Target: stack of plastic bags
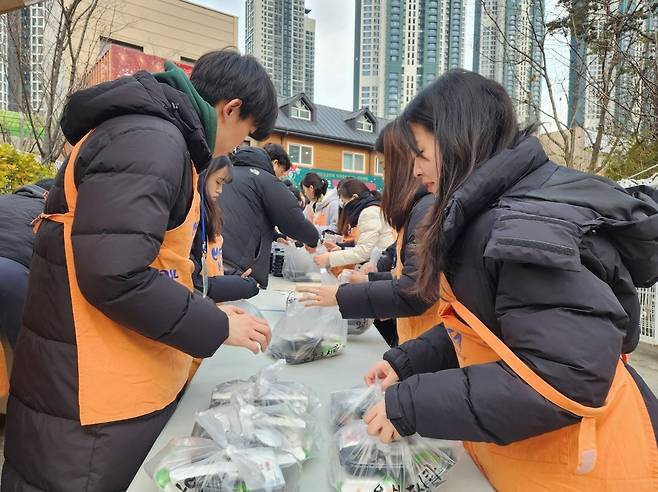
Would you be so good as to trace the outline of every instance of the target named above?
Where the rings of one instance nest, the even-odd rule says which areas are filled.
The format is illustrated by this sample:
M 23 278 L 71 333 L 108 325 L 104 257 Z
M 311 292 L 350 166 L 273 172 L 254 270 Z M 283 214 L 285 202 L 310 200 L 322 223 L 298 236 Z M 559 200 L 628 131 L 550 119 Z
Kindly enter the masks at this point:
M 376 385 L 371 387 L 338 392 L 331 394 L 331 412 L 335 433 L 330 452 L 330 482 L 334 488 L 340 492 L 404 492 L 430 492 L 435 490 L 446 481 L 448 471 L 455 465 L 455 456 L 452 448 L 441 441 L 423 438 L 417 435 L 406 437 L 398 441 L 386 444 L 369 435 L 363 417 L 371 407 L 384 399 L 382 389 Z
M 307 307 L 292 293 L 288 301 L 285 314 L 274 327 L 272 340 L 267 352 L 276 359 L 282 359 L 291 364 L 298 364 L 335 356 L 341 353 L 346 345 L 348 325 L 347 321 L 343 320 L 338 307 Z
M 235 380 L 220 384 L 213 392 L 210 409 L 197 413 L 192 437 L 175 439 L 144 465 L 145 469 L 162 491 L 169 492 L 298 492 L 302 463 L 317 454 L 321 437 L 317 415 L 320 406 L 317 398 L 305 385 L 277 380 L 277 375 L 285 363 L 279 361 L 248 380 Z

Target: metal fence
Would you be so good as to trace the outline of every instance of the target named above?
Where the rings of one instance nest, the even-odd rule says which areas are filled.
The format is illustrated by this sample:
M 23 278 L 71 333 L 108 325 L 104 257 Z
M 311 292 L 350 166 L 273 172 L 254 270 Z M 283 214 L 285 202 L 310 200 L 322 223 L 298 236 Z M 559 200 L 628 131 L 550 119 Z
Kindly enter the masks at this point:
M 640 314 L 640 325 L 641 331 L 640 340 L 653 345 L 658 345 L 658 284 L 651 288 L 645 289 L 638 289 L 641 313 Z

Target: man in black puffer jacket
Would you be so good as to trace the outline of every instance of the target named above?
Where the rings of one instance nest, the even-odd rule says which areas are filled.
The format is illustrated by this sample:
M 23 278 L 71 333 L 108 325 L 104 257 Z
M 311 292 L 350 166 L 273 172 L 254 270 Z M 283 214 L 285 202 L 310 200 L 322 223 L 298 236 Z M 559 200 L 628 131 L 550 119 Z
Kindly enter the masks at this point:
M 21 187 L 12 194 L 0 196 L 0 328 L 6 335 L 10 345 L 14 347 L 18 335 L 28 283 L 29 270 L 35 237 L 33 230 L 32 222 L 44 211 L 45 198 L 53 183 L 53 179 L 46 179 L 33 184 Z
M 190 371 L 191 357 L 209 357 L 223 344 L 244 346 L 253 351 L 268 344 L 269 330 L 264 322 L 235 310 L 222 311 L 210 300 L 193 293 L 189 255 L 199 218 L 198 199 L 194 184 L 196 173 L 203 171 L 212 157 L 229 152 L 250 133 L 263 139 L 273 127 L 277 110 L 274 86 L 256 59 L 230 51 L 208 53 L 197 61 L 190 81 L 173 63 L 167 62 L 164 74 L 139 73 L 72 94 L 63 114 L 62 129 L 78 156 L 62 166 L 46 204 L 46 214 L 37 235 L 23 322 L 16 348 L 7 418 L 2 491 L 125 491 L 172 412 Z
M 267 288 L 271 245 L 275 235 L 275 226 L 285 236 L 315 248 L 320 238 L 316 227 L 306 220 L 295 197 L 284 183 L 277 177 L 271 156 L 262 148 L 248 147 L 240 150 L 233 157 L 233 175 L 232 182 L 226 185 L 218 201 L 224 217 L 224 262 L 227 273 L 240 274 L 251 268 L 253 277 L 263 288 Z

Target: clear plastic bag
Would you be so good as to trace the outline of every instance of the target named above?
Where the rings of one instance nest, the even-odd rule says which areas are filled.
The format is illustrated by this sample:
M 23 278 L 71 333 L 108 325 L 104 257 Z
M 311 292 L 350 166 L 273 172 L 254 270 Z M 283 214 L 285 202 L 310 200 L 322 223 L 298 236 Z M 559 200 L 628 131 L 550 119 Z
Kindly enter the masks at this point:
M 314 281 L 313 274 L 319 274 L 321 270 L 319 266 L 314 263 L 314 256 L 322 253 L 327 250 L 323 247 L 318 247 L 315 254 L 311 254 L 303 247 L 299 248 L 292 246 L 284 245 L 285 257 L 282 272 L 284 280 L 295 282 L 309 282 Z
M 441 441 L 423 438 L 417 435 L 409 436 L 392 443 L 382 443 L 378 438 L 368 435 L 366 425 L 361 418 L 372 406 L 383 399 L 383 393 L 377 385 L 370 388 L 364 388 L 338 392 L 331 395 L 331 412 L 333 422 L 337 429 L 331 447 L 329 461 L 329 479 L 333 487 L 340 492 L 375 491 L 379 492 L 410 491 L 433 491 L 446 481 L 448 471 L 455 465 L 456 455 L 452 447 Z
M 324 358 L 332 357 L 342 352 L 347 342 L 347 322 L 342 318 L 338 307 L 306 307 L 295 296 L 291 296 L 285 313 L 274 327 L 272 340 L 268 349 L 268 353 L 275 358 L 282 359 L 291 364 L 305 363 Z
M 263 313 L 253 304 L 246 300 L 239 300 L 233 301 L 223 303 L 220 305 L 230 305 L 241 309 L 253 316 L 260 318 L 264 318 Z
M 160 489 L 166 492 L 233 492 L 237 491 L 264 492 L 298 492 L 301 474 L 301 464 L 291 455 L 268 448 L 243 448 L 228 444 L 227 440 L 220 444 L 211 439 L 188 437 L 173 440 L 144 465 L 145 470 Z
M 233 380 L 222 383 L 216 386 L 211 397 L 210 407 L 229 405 L 239 396 L 241 400 L 255 406 L 272 406 L 284 404 L 290 408 L 298 415 L 315 414 L 320 406 L 319 399 L 311 389 L 301 383 L 279 380 L 279 374 L 285 366 L 285 361 L 278 361 L 261 370 L 259 373 L 247 380 Z
M 347 320 L 347 335 L 361 335 L 373 325 L 374 321 L 373 319 L 351 319 Z M 325 270 L 321 271 L 321 281 L 323 285 L 341 285 L 347 283 L 352 273 L 352 270 L 343 270 L 338 278 L 337 278 Z
M 210 428 L 225 429 L 240 436 L 249 446 L 258 447 L 268 447 L 280 450 L 293 455 L 298 461 L 302 462 L 317 455 L 322 434 L 316 417 L 310 413 L 299 415 L 291 408 L 285 404 L 258 407 L 245 402 L 241 397 L 236 397 L 231 405 L 216 407 L 197 413 L 197 423 L 193 431 L 193 436 L 210 437 L 206 429 Z

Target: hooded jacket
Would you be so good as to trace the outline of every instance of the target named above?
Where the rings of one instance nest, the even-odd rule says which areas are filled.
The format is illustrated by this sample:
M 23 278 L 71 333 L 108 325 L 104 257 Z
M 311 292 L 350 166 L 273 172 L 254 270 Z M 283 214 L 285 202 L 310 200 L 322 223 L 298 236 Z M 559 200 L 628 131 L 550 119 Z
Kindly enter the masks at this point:
M 321 201 L 308 205 L 315 214 L 326 212 L 327 216 L 326 224 L 321 226 L 316 226 L 319 232 L 322 233 L 328 230 L 329 231 L 336 232 L 340 206 L 337 191 L 334 188 L 325 194 Z
M 65 109 L 61 125 L 68 141 L 75 145 L 88 131 L 95 130 L 82 147 L 76 161 L 74 177 L 78 196 L 72 232 L 72 244 L 79 287 L 87 300 L 109 318 L 130 329 L 196 357 L 210 357 L 228 336 L 228 318 L 212 301 L 190 292 L 187 288 L 149 266 L 159 252 L 166 231 L 184 223 L 193 199 L 192 161 L 201 172 L 211 157 L 202 126 L 186 95 L 156 80 L 150 73 L 142 72 L 72 94 Z M 121 430 L 113 426 L 85 430 L 80 426 L 77 351 L 61 224 L 44 220 L 36 238 L 26 308 L 14 358 L 2 485 L 9 490 L 118 490 L 125 486 L 122 481 L 152 444 L 140 438 L 142 430 L 148 437 L 163 422 L 135 419 L 130 425 L 133 444 L 117 454 L 116 443 L 121 441 Z M 68 161 L 60 170 L 46 202 L 46 213 L 65 213 L 64 174 Z M 113 478 L 96 475 L 89 470 L 91 459 L 121 464 L 125 468 Z M 52 453 L 63 445 L 66 452 Z
M 479 166 L 452 197 L 446 210 L 443 235 L 450 253 L 446 275 L 458 299 L 539 376 L 569 398 L 587 406 L 598 407 L 605 401 L 620 354 L 632 352 L 638 344 L 640 311 L 636 288 L 651 286 L 658 278 L 658 204 L 645 193 L 628 192 L 607 179 L 558 166 L 548 160 L 537 138 L 527 137 L 514 146 Z M 544 399 L 500 361 L 459 368 L 451 339 L 441 325 L 385 354 L 402 381 L 386 390 L 386 413 L 403 436 L 416 432 L 429 437 L 507 444 L 571 425 L 580 420 Z M 658 429 L 658 402 L 641 378 L 631 369 L 647 406 L 654 430 Z
M 0 196 L 0 256 L 18 262 L 29 269 L 35 237 L 32 224 L 33 220 L 43 212 L 45 201 L 44 196 L 47 191 L 36 185 L 27 185 L 18 189 L 12 194 Z
M 316 247 L 320 235 L 314 225 L 306 219 L 296 199 L 285 184 L 275 176 L 274 170 L 268 154 L 261 148 L 249 147 L 240 150 L 233 157 L 233 172 L 232 181 L 226 184 L 218 200 L 218 204 L 222 211 L 224 222 L 223 234 L 224 240 L 224 262 L 228 270 L 232 267 L 239 275 L 251 267 L 253 277 L 263 288 L 267 287 L 268 281 L 271 244 L 275 235 L 275 227 L 286 236 L 310 246 Z

